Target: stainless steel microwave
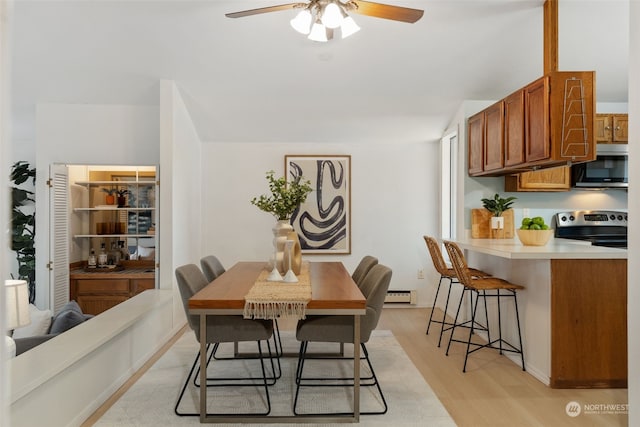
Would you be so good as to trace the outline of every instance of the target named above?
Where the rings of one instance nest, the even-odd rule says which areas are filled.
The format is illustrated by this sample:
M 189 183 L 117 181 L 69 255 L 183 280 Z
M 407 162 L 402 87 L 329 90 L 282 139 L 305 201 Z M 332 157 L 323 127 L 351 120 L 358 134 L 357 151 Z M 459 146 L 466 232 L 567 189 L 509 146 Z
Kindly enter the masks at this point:
M 572 182 L 574 187 L 579 188 L 628 188 L 628 144 L 597 144 L 596 153 L 596 159 L 592 161 L 571 166 L 572 172 Z

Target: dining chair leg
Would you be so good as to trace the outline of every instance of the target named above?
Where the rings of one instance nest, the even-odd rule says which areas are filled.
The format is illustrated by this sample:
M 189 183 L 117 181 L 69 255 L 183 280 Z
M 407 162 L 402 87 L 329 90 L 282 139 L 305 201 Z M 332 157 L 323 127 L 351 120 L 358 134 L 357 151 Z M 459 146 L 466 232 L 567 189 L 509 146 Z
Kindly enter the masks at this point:
M 348 412 L 328 413 L 299 413 L 297 409 L 297 405 L 301 387 L 353 387 L 355 382 L 353 377 L 345 378 L 336 378 L 332 377 L 328 378 L 310 378 L 308 377 L 303 379 L 302 375 L 306 359 L 306 355 L 308 348 L 308 342 L 301 342 L 299 357 L 296 372 L 296 391 L 293 404 L 293 411 L 294 415 L 311 416 L 328 415 L 352 415 Z M 371 362 L 368 351 L 365 344 L 361 342 L 362 355 L 361 360 L 366 360 L 371 376 L 362 379 L 371 379 L 373 382 L 361 383 L 361 387 L 375 386 L 379 393 L 383 408 L 381 411 L 370 411 L 360 412 L 360 415 L 378 415 L 385 414 L 388 410 L 387 402 L 380 385 Z M 318 358 L 320 359 L 333 360 L 341 360 L 341 358 Z M 314 383 L 308 384 L 302 384 L 303 380 L 308 381 L 314 381 Z M 331 382 L 323 385 L 321 381 Z M 343 381 L 343 383 L 336 384 L 336 381 Z M 347 360 L 352 358 L 343 358 Z M 319 359 L 314 357 L 312 359 Z

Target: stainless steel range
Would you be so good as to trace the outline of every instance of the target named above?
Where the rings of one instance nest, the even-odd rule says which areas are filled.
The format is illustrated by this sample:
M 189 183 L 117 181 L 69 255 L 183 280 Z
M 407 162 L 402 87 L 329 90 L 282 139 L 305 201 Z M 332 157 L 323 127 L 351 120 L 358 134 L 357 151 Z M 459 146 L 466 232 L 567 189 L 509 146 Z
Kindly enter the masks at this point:
M 595 246 L 602 246 L 620 248 L 627 248 L 627 212 L 602 210 L 583 210 L 579 211 L 560 212 L 554 215 L 553 219 L 556 238 L 563 238 L 589 241 Z

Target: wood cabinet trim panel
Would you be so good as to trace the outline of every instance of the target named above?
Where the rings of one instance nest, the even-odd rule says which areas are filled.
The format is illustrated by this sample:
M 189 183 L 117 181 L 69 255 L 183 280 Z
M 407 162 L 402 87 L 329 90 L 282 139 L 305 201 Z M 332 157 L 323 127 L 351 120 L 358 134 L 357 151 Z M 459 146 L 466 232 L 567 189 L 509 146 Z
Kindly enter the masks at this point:
M 504 113 L 505 117 L 504 124 L 505 128 L 504 135 L 504 156 L 505 154 L 504 166 L 514 166 L 524 163 L 525 159 L 524 150 L 525 150 L 524 111 L 524 90 L 519 90 L 504 99 Z
M 105 294 L 116 294 L 122 293 L 128 295 L 129 293 L 129 279 L 79 279 L 77 282 L 77 289 L 78 295 L 87 294 L 94 294 L 98 293 Z
M 484 112 L 481 112 L 472 116 L 468 119 L 467 130 L 469 140 L 467 158 L 468 156 L 468 170 L 469 174 L 478 174 L 483 172 L 483 163 L 484 141 L 485 134 L 484 131 Z
M 585 259 L 559 260 L 553 259 L 551 263 L 551 387 L 587 387 L 596 388 L 627 387 L 627 260 L 601 260 Z
M 486 171 L 498 170 L 504 168 L 504 102 L 500 101 L 487 108 L 484 112 L 484 131 L 483 170 Z

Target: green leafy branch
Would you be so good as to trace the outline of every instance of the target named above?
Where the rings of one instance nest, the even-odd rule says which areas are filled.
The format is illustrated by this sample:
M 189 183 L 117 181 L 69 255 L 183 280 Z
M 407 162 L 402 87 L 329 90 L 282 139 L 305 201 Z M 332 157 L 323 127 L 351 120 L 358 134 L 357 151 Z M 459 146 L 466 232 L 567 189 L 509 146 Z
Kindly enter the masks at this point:
M 290 219 L 292 215 L 306 199 L 308 195 L 312 190 L 310 181 L 302 179 L 302 176 L 298 176 L 294 180 L 287 182 L 285 177 L 275 178 L 274 176 L 275 172 L 271 170 L 266 173 L 266 178 L 269 184 L 270 195 L 262 195 L 251 200 L 251 203 L 256 206 L 261 210 L 272 214 L 279 220 L 286 220 Z
M 17 187 L 31 179 L 35 186 L 36 172 L 35 168 L 30 168 L 28 162 L 22 161 L 12 164 L 11 181 L 15 184 L 12 188 L 12 250 L 16 251 L 16 256 L 18 264 L 18 274 L 19 278 L 27 281 L 29 285 L 30 302 L 35 301 L 35 213 L 27 213 L 23 212 L 24 207 L 35 205 L 35 192 Z

